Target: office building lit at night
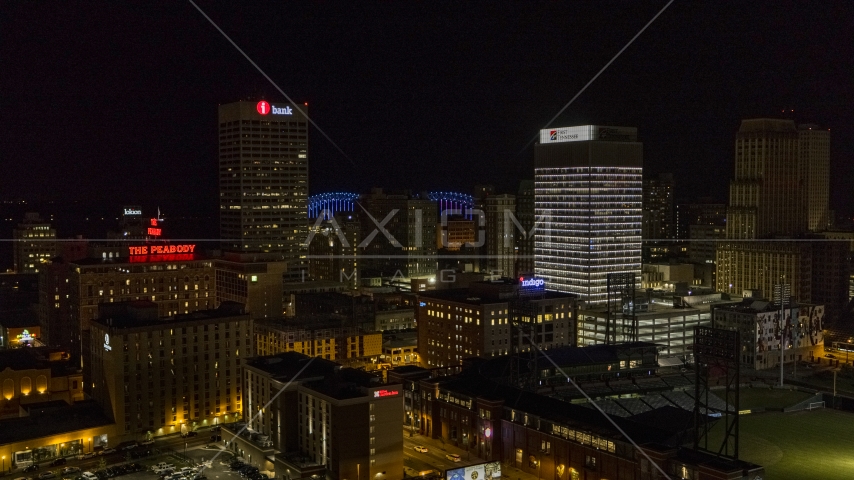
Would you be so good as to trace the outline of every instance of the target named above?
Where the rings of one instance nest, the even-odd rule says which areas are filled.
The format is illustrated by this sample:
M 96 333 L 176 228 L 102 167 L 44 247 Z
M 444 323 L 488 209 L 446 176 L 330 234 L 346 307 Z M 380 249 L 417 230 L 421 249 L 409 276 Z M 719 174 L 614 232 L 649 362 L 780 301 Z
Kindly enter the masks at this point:
M 301 246 L 307 234 L 306 222 L 308 195 L 308 121 L 304 113 L 308 106 L 296 106 L 284 103 L 271 103 L 262 100 L 257 102 L 241 101 L 219 106 L 219 145 L 220 227 L 223 249 L 231 252 L 247 254 L 267 254 L 274 260 L 292 260 L 304 255 Z
M 642 190 L 643 144 L 637 141 L 637 129 L 632 127 L 608 127 L 589 125 L 540 130 L 540 142 L 535 145 L 535 214 L 544 221 L 535 233 L 535 274 L 546 281 L 546 289 L 577 294 L 589 304 L 601 304 L 607 301 L 607 274 L 619 272 L 633 272 L 640 277 L 641 265 Z

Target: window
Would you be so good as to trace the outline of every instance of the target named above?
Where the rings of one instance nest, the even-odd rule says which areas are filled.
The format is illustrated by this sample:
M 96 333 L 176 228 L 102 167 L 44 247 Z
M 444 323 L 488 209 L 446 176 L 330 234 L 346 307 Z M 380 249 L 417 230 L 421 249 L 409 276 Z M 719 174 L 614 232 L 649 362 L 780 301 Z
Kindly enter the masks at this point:
M 596 458 L 597 457 L 589 455 L 585 456 L 585 467 L 593 469 L 597 468 L 596 467 Z

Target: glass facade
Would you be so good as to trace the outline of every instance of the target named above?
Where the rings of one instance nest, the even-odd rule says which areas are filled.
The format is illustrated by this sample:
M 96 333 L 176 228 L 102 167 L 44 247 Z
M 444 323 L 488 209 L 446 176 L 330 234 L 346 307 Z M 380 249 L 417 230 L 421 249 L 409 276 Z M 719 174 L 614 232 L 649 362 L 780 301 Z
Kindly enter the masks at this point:
M 606 303 L 607 297 L 607 274 L 615 272 L 636 272 L 640 276 L 641 264 L 642 189 L 642 167 L 606 166 L 571 166 L 573 167 L 535 168 L 535 214 L 544 221 L 537 230 L 535 240 L 535 269 L 538 276 L 544 279 L 549 290 L 579 294 L 590 304 Z

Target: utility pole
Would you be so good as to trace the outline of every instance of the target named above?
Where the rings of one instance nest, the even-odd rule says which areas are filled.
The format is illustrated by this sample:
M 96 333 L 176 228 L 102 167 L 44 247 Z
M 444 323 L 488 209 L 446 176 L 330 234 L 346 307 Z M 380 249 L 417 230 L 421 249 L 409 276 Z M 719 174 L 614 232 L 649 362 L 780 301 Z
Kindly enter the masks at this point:
M 785 343 L 786 332 L 785 317 L 785 306 L 789 301 L 791 287 L 787 284 L 780 283 L 774 286 L 774 300 L 780 303 L 780 357 L 780 387 L 784 387 L 784 365 Z

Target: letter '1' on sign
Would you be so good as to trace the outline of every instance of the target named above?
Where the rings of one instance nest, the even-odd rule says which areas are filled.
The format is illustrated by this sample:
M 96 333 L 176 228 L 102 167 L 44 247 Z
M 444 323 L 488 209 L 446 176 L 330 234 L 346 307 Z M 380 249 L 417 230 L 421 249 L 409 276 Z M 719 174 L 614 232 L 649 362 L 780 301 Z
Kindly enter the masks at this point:
M 265 101 L 261 101 L 256 105 L 256 109 L 260 115 L 266 115 L 270 113 L 271 109 L 270 104 Z

